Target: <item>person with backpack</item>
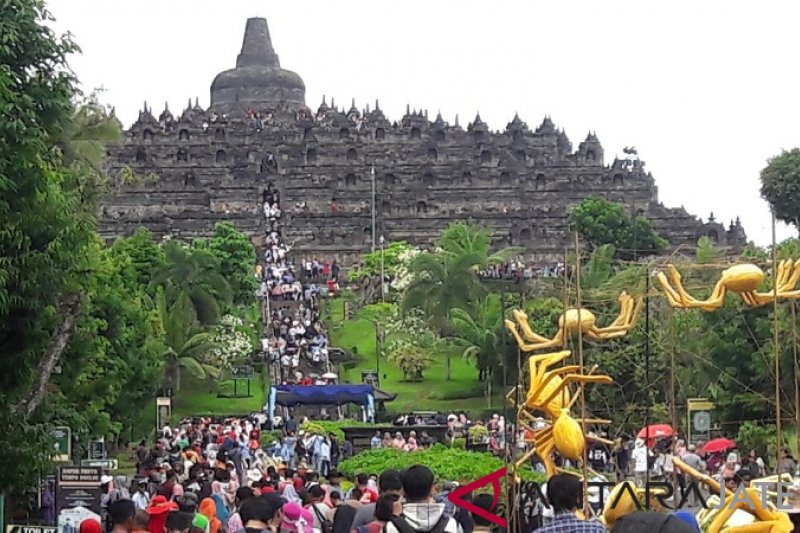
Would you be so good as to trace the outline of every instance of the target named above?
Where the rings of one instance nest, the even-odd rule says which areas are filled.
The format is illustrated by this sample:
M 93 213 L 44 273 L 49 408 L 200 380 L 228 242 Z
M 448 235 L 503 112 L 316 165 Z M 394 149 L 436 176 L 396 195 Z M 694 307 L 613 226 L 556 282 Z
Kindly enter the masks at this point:
M 400 516 L 393 516 L 386 524 L 383 529 L 384 533 L 463 533 L 460 525 L 455 519 L 445 514 L 445 505 L 433 502 L 434 475 L 430 469 L 421 465 L 416 465 L 411 467 L 402 474 L 403 488 L 406 500 Z
M 322 533 L 332 533 L 332 522 L 327 518 L 331 508 L 323 502 L 326 496 L 325 490 L 318 484 L 314 484 L 307 491 L 309 497 L 311 501 L 307 508 L 313 514 L 313 528 L 318 530 Z

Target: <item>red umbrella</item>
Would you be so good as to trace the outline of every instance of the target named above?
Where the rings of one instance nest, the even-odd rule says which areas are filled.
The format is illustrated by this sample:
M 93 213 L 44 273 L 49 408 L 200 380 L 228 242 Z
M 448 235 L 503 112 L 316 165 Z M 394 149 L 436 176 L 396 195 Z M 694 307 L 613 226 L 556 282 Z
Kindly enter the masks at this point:
M 736 447 L 736 443 L 730 439 L 724 438 L 717 438 L 709 441 L 703 448 L 705 452 L 711 453 L 715 453 L 724 452 L 728 450 Z
M 672 436 L 674 432 L 670 425 L 663 424 L 654 424 L 641 429 L 637 436 L 638 438 L 651 440 L 658 438 L 668 437 Z

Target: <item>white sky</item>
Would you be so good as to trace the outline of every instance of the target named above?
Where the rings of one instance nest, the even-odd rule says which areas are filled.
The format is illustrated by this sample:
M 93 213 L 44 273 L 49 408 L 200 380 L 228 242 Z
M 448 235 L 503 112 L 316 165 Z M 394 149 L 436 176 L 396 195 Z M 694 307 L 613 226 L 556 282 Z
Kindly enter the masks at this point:
M 768 157 L 800 144 L 800 70 L 798 66 L 800 1 L 641 1 L 593 0 L 373 1 L 139 0 L 132 2 L 101 0 L 49 0 L 57 32 L 70 31 L 84 52 L 70 62 L 87 90 L 102 86 L 107 90 L 104 100 L 114 106 L 126 126 L 132 122 L 146 99 L 157 115 L 167 100 L 172 111 L 182 111 L 188 98 L 199 96 L 201 105 L 208 106 L 210 82 L 218 72 L 235 66 L 247 17 L 266 16 L 281 65 L 300 74 L 306 84 L 306 103 L 315 110 L 324 94 L 349 108 L 353 96 L 360 109 L 378 99 L 388 118 L 398 120 L 407 106 L 428 109 L 431 121 L 439 109 L 451 124 L 457 113 L 463 127 L 479 112 L 492 129 L 504 129 L 516 111 L 533 128 L 549 113 L 556 125 L 565 128 L 574 148 L 594 129 L 605 149 L 607 164 L 627 145 L 634 146 L 655 176 L 663 203 L 706 217 L 711 213 L 726 223 L 739 214 L 749 237 L 762 245 L 771 241 L 768 205 L 760 199 L 758 174 Z M 792 229 L 779 227 L 778 238 L 792 236 Z

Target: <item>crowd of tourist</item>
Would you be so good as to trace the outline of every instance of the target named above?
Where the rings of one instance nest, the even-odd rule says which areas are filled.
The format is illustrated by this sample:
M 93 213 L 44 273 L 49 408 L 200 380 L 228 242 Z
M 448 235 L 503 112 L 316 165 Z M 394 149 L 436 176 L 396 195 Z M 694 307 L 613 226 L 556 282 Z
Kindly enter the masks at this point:
M 335 282 L 340 270 L 336 263 L 321 262 L 315 259 L 304 260 L 298 269 L 289 258 L 290 246 L 283 241 L 280 222 L 281 214 L 280 193 L 271 181 L 262 195 L 263 209 L 266 232 L 263 242 L 263 263 L 257 265 L 255 275 L 260 281 L 258 296 L 261 300 L 265 324 L 262 339 L 262 350 L 267 360 L 278 371 L 274 374 L 281 382 L 313 384 L 308 382 L 313 372 L 319 375 L 329 372 L 329 341 L 327 332 L 320 318 L 320 299 L 336 289 Z M 320 285 L 314 281 L 323 276 L 334 281 L 334 285 Z M 278 302 L 291 302 L 291 305 L 278 305 Z
M 134 453 L 137 475 L 130 484 L 125 479 L 103 476 L 102 503 L 108 524 L 105 531 L 164 533 L 262 533 L 267 530 L 276 533 L 454 533 L 487 532 L 492 528 L 488 519 L 451 504 L 446 498 L 459 484 L 443 480 L 436 484 L 432 470 L 419 464 L 403 471 L 363 472 L 344 480 L 334 465 L 353 453 L 349 442 L 339 443 L 333 434 L 323 435 L 302 431 L 304 424 L 288 416 L 278 443 L 263 447 L 261 441 L 268 423 L 263 415 L 246 418 L 233 418 L 214 423 L 210 419 L 184 420 L 177 428 L 164 427 L 152 448 L 142 442 Z M 552 533 L 571 531 L 599 533 L 607 530 L 598 522 L 578 518 L 583 486 L 579 478 L 570 473 L 551 476 L 541 488 L 546 503 L 521 490 L 517 495 L 518 531 Z M 673 447 L 687 464 L 703 466 L 696 446 L 685 446 L 680 438 L 665 439 L 650 448 L 639 442 L 633 446 L 655 457 Z M 371 442 L 373 448 L 385 447 L 412 452 L 425 445 L 412 429 L 407 436 L 376 433 Z M 752 476 L 764 474 L 757 456 L 748 461 L 729 453 L 718 470 L 723 480 L 752 468 Z M 491 493 L 466 496 L 476 507 L 508 517 L 501 508 L 496 508 Z M 84 519 L 79 533 L 101 533 L 102 525 Z M 690 515 L 671 515 L 691 525 L 694 533 L 700 531 Z M 792 458 L 785 454 L 785 468 L 797 468 Z M 593 456 L 591 448 L 588 455 L 594 469 L 601 458 Z M 627 531 L 616 524 L 611 531 Z
M 520 281 L 538 278 L 556 278 L 563 277 L 564 273 L 564 263 L 561 262 L 552 264 L 526 263 L 520 260 L 502 264 L 490 265 L 483 269 L 479 273 L 480 277 L 487 279 L 499 279 Z

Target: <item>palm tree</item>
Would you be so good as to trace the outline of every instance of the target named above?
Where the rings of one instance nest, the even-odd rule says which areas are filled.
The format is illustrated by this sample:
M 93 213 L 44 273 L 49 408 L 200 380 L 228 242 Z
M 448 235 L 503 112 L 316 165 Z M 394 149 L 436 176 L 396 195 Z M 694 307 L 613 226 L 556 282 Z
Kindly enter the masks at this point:
M 180 369 L 185 368 L 194 377 L 198 379 L 217 378 L 221 375 L 220 369 L 202 362 L 202 358 L 216 347 L 213 334 L 198 328 L 194 307 L 188 295 L 184 294 L 170 307 L 163 291 L 159 290 L 156 296 L 156 307 L 159 329 L 164 333 L 165 345 L 164 356 L 167 362 L 167 368 L 166 373 L 174 384 L 176 393 L 180 390 Z
M 190 299 L 197 321 L 203 325 L 209 325 L 217 323 L 221 314 L 219 304 L 230 304 L 232 300 L 232 291 L 230 285 L 219 272 L 219 260 L 206 250 L 191 248 L 177 241 L 169 241 L 164 244 L 165 263 L 154 272 L 150 283 L 151 287 L 160 287 L 163 291 L 167 302 L 171 307 L 184 297 Z
M 468 223 L 458 222 L 450 225 L 442 234 L 434 252 L 424 252 L 415 257 L 410 267 L 413 278 L 403 295 L 402 306 L 404 310 L 419 308 L 425 311 L 435 329 L 445 335 L 451 335 L 450 310 L 454 308 L 465 308 L 472 302 L 486 294 L 487 290 L 478 276 L 479 271 L 489 265 L 503 263 L 511 256 L 520 252 L 520 248 L 505 248 L 494 253 L 490 253 L 491 235 L 486 229 Z M 446 380 L 451 379 L 449 350 L 446 359 Z
M 453 308 L 450 312 L 450 320 L 455 331 L 454 345 L 462 351 L 462 357 L 474 360 L 479 373 L 480 380 L 486 382 L 488 407 L 491 407 L 492 369 L 499 364 L 505 364 L 505 336 L 503 328 L 503 312 L 500 297 L 495 294 L 489 294 L 468 308 Z

